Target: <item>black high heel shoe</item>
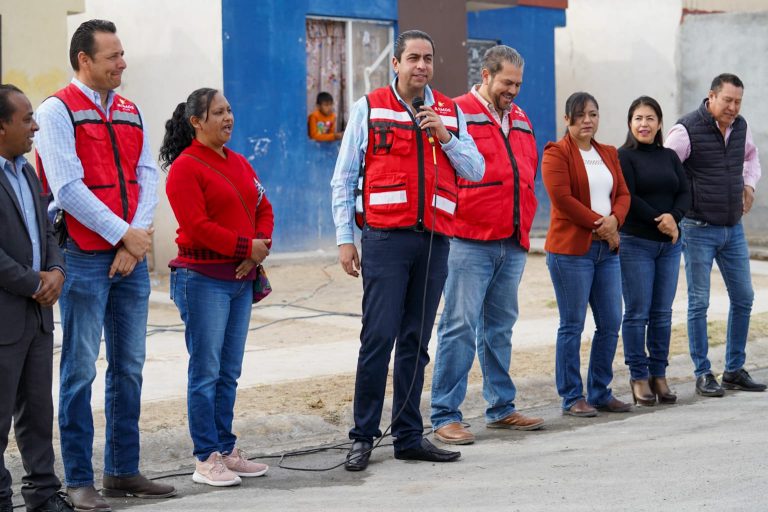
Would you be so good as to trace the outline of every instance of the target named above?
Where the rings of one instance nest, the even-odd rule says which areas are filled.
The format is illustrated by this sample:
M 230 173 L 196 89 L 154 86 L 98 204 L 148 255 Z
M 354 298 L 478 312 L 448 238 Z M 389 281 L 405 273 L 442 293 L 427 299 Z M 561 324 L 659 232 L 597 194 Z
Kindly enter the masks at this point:
M 650 376 L 649 383 L 651 390 L 658 398 L 659 403 L 666 404 L 670 404 L 675 403 L 677 399 L 677 395 L 671 392 L 665 377 L 656 377 Z
M 630 379 L 630 387 L 635 405 L 652 406 L 656 404 L 656 396 L 651 389 L 648 380 L 636 380 Z

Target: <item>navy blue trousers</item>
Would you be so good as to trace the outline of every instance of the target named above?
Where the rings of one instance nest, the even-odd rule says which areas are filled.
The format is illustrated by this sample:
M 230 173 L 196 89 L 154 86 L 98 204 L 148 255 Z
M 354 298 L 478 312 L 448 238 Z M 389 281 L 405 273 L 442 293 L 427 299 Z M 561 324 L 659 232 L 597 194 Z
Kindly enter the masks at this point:
M 349 433 L 350 439 L 371 441 L 382 434 L 380 425 L 389 365 L 393 346 L 395 350 L 393 382 L 393 418 L 392 433 L 396 452 L 420 446 L 423 426 L 420 410 L 420 399 L 423 387 L 424 369 L 429 361 L 427 348 L 447 273 L 447 260 L 449 245 L 447 237 L 435 234 L 432 241 L 431 260 L 428 268 L 430 233 L 407 230 L 374 230 L 367 226 L 363 229 L 361 262 L 364 292 L 361 339 L 355 387 L 354 410 L 355 427 Z M 419 333 L 423 312 L 423 332 Z M 423 296 L 426 282 L 426 302 Z

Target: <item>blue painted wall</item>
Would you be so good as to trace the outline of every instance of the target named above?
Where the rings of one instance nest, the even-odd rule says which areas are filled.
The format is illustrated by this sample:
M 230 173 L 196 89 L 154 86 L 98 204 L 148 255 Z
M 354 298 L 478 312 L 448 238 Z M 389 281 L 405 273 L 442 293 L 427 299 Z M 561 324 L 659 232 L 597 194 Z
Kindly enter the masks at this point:
M 231 147 L 249 157 L 265 185 L 276 214 L 275 250 L 283 252 L 335 247 L 335 232 L 330 211 L 330 181 L 338 150 L 338 143 L 319 143 L 308 139 L 306 133 L 306 80 L 305 21 L 307 15 L 329 16 L 397 21 L 397 0 L 222 0 L 223 34 L 224 91 L 234 110 L 236 121 Z M 532 118 L 541 149 L 546 141 L 555 138 L 554 27 L 564 25 L 564 11 L 536 8 L 518 7 L 470 14 L 468 18 L 469 37 L 473 38 L 496 39 L 517 48 L 526 59 L 525 84 L 518 102 Z
M 497 40 L 518 50 L 525 60 L 524 83 L 516 102 L 529 116 L 533 124 L 537 139 L 537 144 L 540 156 L 547 142 L 560 138 L 556 131 L 557 116 L 561 114 L 562 107 L 556 105 L 554 28 L 565 25 L 565 10 L 520 6 L 511 8 L 468 13 L 468 37 L 472 39 L 482 39 Z M 537 175 L 536 192 L 539 205 L 533 229 L 546 229 L 549 221 L 549 200 L 539 174 Z
M 397 17 L 397 0 L 259 0 L 222 0 L 223 26 L 224 89 L 234 111 L 236 122 L 231 148 L 249 157 L 264 183 L 275 210 L 276 222 L 274 245 L 276 251 L 312 250 L 322 247 L 335 247 L 335 233 L 330 207 L 330 181 L 340 143 L 318 143 L 307 138 L 305 24 L 307 15 L 315 15 L 395 21 Z

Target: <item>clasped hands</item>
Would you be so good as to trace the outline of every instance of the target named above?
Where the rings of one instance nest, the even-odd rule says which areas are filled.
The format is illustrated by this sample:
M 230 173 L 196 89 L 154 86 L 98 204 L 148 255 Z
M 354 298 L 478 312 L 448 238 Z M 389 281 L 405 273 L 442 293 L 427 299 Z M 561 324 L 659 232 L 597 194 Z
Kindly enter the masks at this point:
M 117 251 L 109 270 L 109 279 L 113 278 L 117 273 L 125 277 L 131 274 L 137 264 L 143 260 L 151 247 L 154 228 L 152 227 L 146 229 L 140 228 L 129 227 L 122 239 L 122 245 Z
M 236 269 L 236 278 L 241 279 L 248 275 L 254 267 L 262 263 L 269 254 L 269 244 L 271 243 L 271 239 L 252 239 L 252 245 L 251 256 L 240 263 Z
M 607 242 L 609 246 L 610 250 L 614 251 L 618 249 L 619 244 L 618 221 L 616 217 L 611 214 L 594 221 L 595 228 L 593 232 L 599 239 Z

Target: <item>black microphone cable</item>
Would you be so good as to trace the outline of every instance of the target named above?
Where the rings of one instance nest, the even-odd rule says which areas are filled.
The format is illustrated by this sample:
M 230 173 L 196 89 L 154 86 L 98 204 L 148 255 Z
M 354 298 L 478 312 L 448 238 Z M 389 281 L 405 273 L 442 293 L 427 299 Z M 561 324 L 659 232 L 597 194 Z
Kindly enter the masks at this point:
M 405 395 L 406 399 L 403 404 L 394 416 L 382 435 L 378 440 L 370 449 L 360 455 L 370 454 L 381 445 L 383 439 L 387 437 L 393 425 L 404 411 L 407 403 L 407 398 L 412 393 L 419 370 L 418 367 L 418 358 L 422 348 L 426 310 L 426 306 L 427 290 L 429 282 L 429 274 L 431 263 L 434 235 L 436 220 L 438 178 L 439 174 L 436 153 L 436 147 L 434 138 L 429 128 L 425 128 L 426 135 L 432 151 L 432 158 L 434 169 L 434 182 L 432 194 L 432 221 L 428 246 L 427 261 L 425 270 L 420 327 L 419 334 L 419 344 L 414 369 L 408 391 Z M 413 108 L 418 112 L 424 104 L 423 98 L 419 97 L 415 97 L 412 101 Z M 343 466 L 346 461 L 327 469 L 328 470 Z M 416 127 L 420 130 L 418 123 Z

